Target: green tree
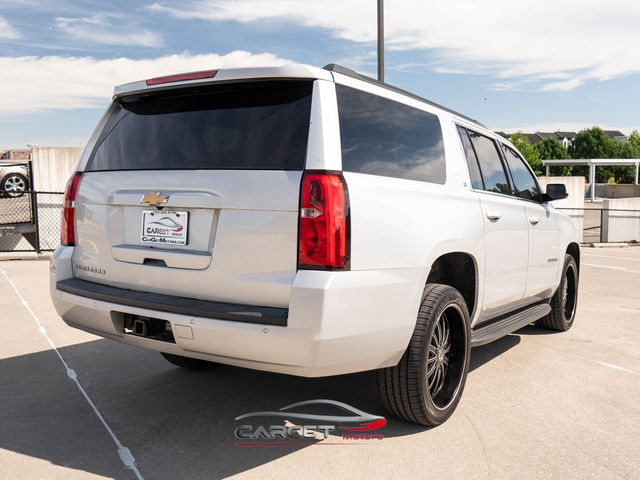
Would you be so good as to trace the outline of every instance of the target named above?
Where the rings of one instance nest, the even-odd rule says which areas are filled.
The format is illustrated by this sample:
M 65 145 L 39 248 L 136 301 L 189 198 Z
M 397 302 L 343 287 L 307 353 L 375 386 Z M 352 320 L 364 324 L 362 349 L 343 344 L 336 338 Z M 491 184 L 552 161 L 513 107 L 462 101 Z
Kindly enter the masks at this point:
M 510 137 L 511 143 L 515 146 L 528 162 L 536 175 L 542 175 L 542 164 L 540 160 L 540 157 L 536 149 L 530 143 L 527 137 L 520 132 L 518 132 Z
M 631 142 L 628 140 L 624 142 L 608 137 L 601 129 L 597 127 L 583 130 L 578 133 L 570 150 L 571 155 L 575 159 L 598 159 L 621 158 L 632 158 L 636 154 L 635 149 L 640 141 L 635 135 Z M 633 167 L 623 166 L 601 166 L 596 168 L 596 182 L 602 183 L 607 182 L 612 177 L 619 183 L 630 183 L 633 179 Z M 586 175 L 586 167 L 573 167 L 572 174 Z
M 570 148 L 571 156 L 575 159 L 599 159 L 613 158 L 616 147 L 613 143 L 615 141 L 607 136 L 601 128 L 597 127 L 581 130 L 576 136 Z
M 627 139 L 626 143 L 628 147 L 629 154 L 630 154 L 628 158 L 640 158 L 640 133 L 635 129 Z
M 570 157 L 568 150 L 563 145 L 556 137 L 548 137 L 532 146 L 537 152 L 541 160 L 554 159 L 569 159 Z M 565 166 L 552 166 L 550 169 L 551 174 L 564 176 L 565 175 L 571 175 L 571 167 Z
M 557 137 L 548 137 L 533 146 L 538 153 L 540 159 L 544 160 L 547 159 L 569 159 L 570 157 L 568 150 L 563 145 Z

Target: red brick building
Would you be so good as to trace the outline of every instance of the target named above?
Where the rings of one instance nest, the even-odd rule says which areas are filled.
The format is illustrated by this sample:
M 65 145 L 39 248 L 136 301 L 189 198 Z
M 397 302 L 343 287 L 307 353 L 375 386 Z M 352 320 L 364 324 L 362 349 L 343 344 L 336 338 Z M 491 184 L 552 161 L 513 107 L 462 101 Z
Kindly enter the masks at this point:
M 29 149 L 11 149 L 0 153 L 0 160 L 6 160 L 18 162 L 26 162 L 32 160 L 32 151 L 29 147 Z

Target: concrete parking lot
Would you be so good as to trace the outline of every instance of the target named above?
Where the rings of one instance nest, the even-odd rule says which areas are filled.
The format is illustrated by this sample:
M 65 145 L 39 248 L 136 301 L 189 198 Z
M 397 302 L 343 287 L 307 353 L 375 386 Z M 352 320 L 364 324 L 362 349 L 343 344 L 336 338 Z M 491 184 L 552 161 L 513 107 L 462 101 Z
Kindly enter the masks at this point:
M 578 315 L 573 329 L 566 333 L 551 333 L 529 326 L 493 344 L 473 350 L 471 370 L 463 398 L 453 417 L 441 427 L 426 429 L 389 417 L 384 440 L 353 445 L 315 445 L 304 447 L 236 447 L 234 433 L 236 415 L 258 410 L 275 410 L 293 402 L 323 397 L 345 402 L 371 413 L 386 415 L 376 393 L 374 374 L 367 373 L 320 379 L 305 379 L 228 367 L 206 372 L 188 372 L 172 366 L 157 354 L 122 345 L 69 328 L 58 318 L 49 300 L 47 261 L 0 261 L 0 477 L 5 478 L 222 478 L 236 475 L 243 478 L 512 478 L 640 478 L 640 246 L 617 249 L 583 249 Z M 136 462 L 133 470 L 124 466 Z

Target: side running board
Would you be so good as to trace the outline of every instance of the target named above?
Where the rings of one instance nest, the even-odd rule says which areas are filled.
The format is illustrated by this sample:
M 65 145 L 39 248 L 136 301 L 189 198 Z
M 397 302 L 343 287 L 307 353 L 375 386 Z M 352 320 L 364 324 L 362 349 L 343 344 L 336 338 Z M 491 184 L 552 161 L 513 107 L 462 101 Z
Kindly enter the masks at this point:
M 535 305 L 506 317 L 489 323 L 472 330 L 471 345 L 473 347 L 484 345 L 509 334 L 543 317 L 550 313 L 551 308 L 547 303 Z

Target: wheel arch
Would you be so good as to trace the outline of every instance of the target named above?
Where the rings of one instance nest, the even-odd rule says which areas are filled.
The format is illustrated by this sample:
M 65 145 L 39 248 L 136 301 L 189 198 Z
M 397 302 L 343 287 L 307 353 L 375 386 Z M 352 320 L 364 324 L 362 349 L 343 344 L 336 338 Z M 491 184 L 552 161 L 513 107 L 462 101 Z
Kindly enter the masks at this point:
M 577 267 L 579 273 L 580 267 L 580 248 L 577 242 L 572 242 L 567 246 L 566 253 L 569 254 L 575 259 Z
M 467 306 L 469 314 L 469 319 L 473 318 L 478 306 L 478 267 L 476 258 L 467 252 L 459 251 L 455 251 L 440 255 L 432 264 L 426 282 L 427 284 L 436 283 L 448 285 L 459 291 L 463 297 Z

